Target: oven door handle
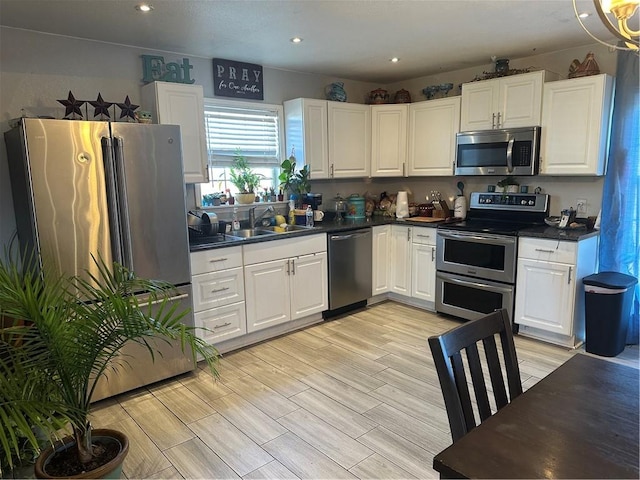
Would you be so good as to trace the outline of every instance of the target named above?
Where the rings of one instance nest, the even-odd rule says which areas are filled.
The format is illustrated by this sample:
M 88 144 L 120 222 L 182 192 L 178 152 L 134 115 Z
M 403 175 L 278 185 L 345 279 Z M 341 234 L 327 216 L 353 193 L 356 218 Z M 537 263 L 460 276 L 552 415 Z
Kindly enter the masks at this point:
M 501 287 L 493 285 L 488 285 L 485 283 L 463 280 L 455 278 L 448 276 L 442 276 L 441 279 L 446 282 L 460 285 L 465 286 L 469 286 L 489 291 L 503 293 L 508 293 L 511 291 L 511 287 Z
M 474 235 L 458 233 L 452 233 L 439 231 L 438 234 L 441 238 L 476 242 L 480 243 L 485 243 L 497 245 L 507 245 L 515 243 L 515 237 L 498 236 L 489 234 L 478 235 Z
M 506 153 L 507 167 L 507 171 L 510 173 L 514 172 L 513 171 L 513 150 L 515 139 L 513 136 L 510 136 L 507 147 Z

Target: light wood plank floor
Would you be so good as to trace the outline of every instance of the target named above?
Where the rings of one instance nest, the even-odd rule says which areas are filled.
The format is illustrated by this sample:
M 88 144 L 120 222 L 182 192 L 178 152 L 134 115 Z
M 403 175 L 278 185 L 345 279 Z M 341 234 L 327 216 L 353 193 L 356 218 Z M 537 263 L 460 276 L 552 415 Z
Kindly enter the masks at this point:
M 244 478 L 248 479 L 323 478 L 439 478 L 431 467 L 433 456 L 451 443 L 446 413 L 437 377 L 426 340 L 428 336 L 441 333 L 460 323 L 455 320 L 393 302 L 385 302 L 337 319 L 225 355 L 220 366 L 221 379 L 217 382 L 201 367 L 196 372 L 94 404 L 94 426 L 121 429 L 131 438 L 131 449 L 124 466 L 124 474 L 129 478 Z M 516 336 L 516 345 L 524 389 L 529 388 L 572 356 L 575 352 Z M 638 368 L 638 349 L 635 345 L 613 360 Z

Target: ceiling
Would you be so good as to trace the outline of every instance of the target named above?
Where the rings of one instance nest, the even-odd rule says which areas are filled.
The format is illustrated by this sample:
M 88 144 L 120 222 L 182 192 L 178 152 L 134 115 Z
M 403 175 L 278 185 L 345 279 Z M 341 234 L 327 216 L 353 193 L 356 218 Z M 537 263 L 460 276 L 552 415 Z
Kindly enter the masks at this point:
M 141 0 L 0 0 L 0 21 L 1 25 L 206 58 L 223 58 L 259 64 L 267 67 L 313 73 L 383 84 L 490 63 L 492 57 L 512 59 L 595 43 L 580 27 L 575 17 L 572 0 L 234 0 L 149 0 L 154 9 L 145 15 L 134 8 Z M 584 21 L 594 34 L 607 38 L 607 32 L 595 14 Z M 592 0 L 576 0 L 579 11 L 594 11 Z M 300 44 L 293 44 L 290 39 L 296 36 L 304 38 Z M 395 64 L 388 60 L 398 56 L 401 60 Z

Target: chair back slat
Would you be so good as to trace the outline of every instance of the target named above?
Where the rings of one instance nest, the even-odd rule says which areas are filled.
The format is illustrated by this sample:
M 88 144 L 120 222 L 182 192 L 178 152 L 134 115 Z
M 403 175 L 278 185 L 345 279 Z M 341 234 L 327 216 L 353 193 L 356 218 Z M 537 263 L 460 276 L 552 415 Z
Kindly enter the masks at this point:
M 465 349 L 466 351 L 468 361 L 477 404 L 481 421 L 482 421 L 491 416 L 491 410 L 482 368 L 478 351 L 477 345 L 473 343 Z
M 479 319 L 467 322 L 441 335 L 430 337 L 428 341 L 432 352 L 446 407 L 453 441 L 455 442 L 476 426 L 476 421 L 465 370 L 465 364 L 461 351 L 465 352 L 480 423 L 492 415 L 487 387 L 484 375 L 486 371 L 491 382 L 493 395 L 498 410 L 523 392 L 514 342 L 508 312 L 503 308 Z M 509 392 L 508 399 L 502 371 L 504 367 Z M 499 335 L 502 353 L 498 350 L 495 335 Z M 485 355 L 480 354 L 478 346 L 480 341 Z
M 497 408 L 500 409 L 508 403 L 504 380 L 498 355 L 497 347 L 494 336 L 483 339 L 483 344 L 485 348 L 486 359 L 491 380 L 492 388 Z

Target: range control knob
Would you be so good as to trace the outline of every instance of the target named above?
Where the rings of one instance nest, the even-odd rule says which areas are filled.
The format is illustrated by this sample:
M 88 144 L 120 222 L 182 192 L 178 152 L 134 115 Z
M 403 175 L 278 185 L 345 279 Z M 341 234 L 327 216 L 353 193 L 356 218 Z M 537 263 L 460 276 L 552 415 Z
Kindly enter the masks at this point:
M 527 205 L 528 201 L 527 203 L 527 200 L 524 199 L 520 201 L 521 205 Z
M 529 200 L 528 204 L 532 206 L 536 203 L 535 202 L 532 198 L 532 200 Z

